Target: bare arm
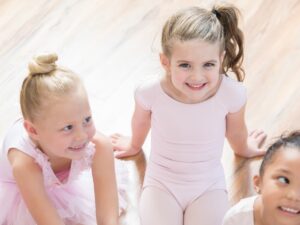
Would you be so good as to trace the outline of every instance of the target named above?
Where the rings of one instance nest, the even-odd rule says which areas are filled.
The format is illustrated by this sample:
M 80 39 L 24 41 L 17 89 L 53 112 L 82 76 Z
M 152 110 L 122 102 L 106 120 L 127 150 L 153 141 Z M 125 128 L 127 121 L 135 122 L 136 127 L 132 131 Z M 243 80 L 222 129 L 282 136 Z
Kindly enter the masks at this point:
M 266 152 L 260 148 L 266 137 L 265 133 L 261 131 L 254 131 L 249 134 L 246 125 L 244 117 L 245 115 L 245 105 L 241 110 L 235 113 L 231 113 L 227 115 L 226 120 L 226 136 L 228 140 L 230 145 L 235 153 L 236 154 L 245 157 L 253 157 L 262 155 Z
M 97 223 L 103 225 L 118 225 L 118 203 L 117 188 L 115 172 L 114 165 L 114 158 L 113 153 L 112 146 L 107 138 L 100 134 L 97 134 L 93 141 L 96 146 L 96 151 L 93 160 L 92 167 L 92 171 L 94 183 L 95 197 L 96 209 Z
M 132 128 L 132 137 L 130 138 L 117 134 L 112 135 L 111 137 L 114 149 L 116 152 L 115 156 L 118 158 L 126 157 L 129 156 L 134 155 L 140 152 L 151 126 L 151 111 L 144 110 L 137 102 L 135 105 L 135 110 L 133 115 L 131 124 Z
M 135 106 L 135 111 L 132 118 L 132 133 L 131 148 L 138 152 L 140 151 L 150 129 L 151 123 L 151 112 L 147 111 L 142 108 L 136 103 Z
M 26 205 L 29 211 L 37 224 L 50 225 L 62 225 L 64 224 L 48 197 L 44 187 L 44 182 L 42 172 L 40 167 L 36 163 L 33 158 L 20 151 L 16 149 L 11 149 L 8 154 L 8 158 L 11 164 L 14 176 L 19 189 Z

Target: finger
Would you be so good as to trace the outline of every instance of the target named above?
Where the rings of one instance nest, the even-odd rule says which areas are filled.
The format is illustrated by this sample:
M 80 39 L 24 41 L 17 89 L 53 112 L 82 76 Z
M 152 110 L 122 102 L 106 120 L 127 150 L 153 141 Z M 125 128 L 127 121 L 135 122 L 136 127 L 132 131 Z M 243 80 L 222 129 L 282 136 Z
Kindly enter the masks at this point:
M 266 133 L 262 131 L 261 132 L 256 134 L 255 137 L 255 139 L 260 139 L 262 137 L 266 136 Z
M 266 151 L 265 149 L 258 149 L 259 155 L 257 156 L 260 156 L 265 155 Z
M 253 133 L 253 137 L 256 138 L 257 138 L 265 132 L 262 130 L 257 130 Z
M 262 132 L 256 136 L 258 137 L 256 138 L 266 137 L 268 135 L 264 132 Z
M 115 149 L 114 154 L 115 157 L 120 155 L 124 154 L 124 151 L 117 149 Z
M 258 144 L 258 146 L 261 146 L 266 139 L 267 138 L 267 134 L 263 133 L 259 135 L 256 140 L 257 140 Z
M 115 134 L 111 134 L 110 137 L 113 138 L 118 138 L 122 136 L 122 135 L 118 133 L 113 133 Z
M 117 152 L 124 151 L 122 148 L 123 147 L 118 146 L 117 143 L 112 143 L 113 149 L 115 151 L 119 151 Z
M 118 140 L 117 138 L 110 136 L 109 139 L 112 144 L 116 144 Z
M 251 135 L 255 134 L 253 133 L 257 131 L 255 130 L 253 130 L 249 132 L 249 136 L 253 136 Z
M 122 158 L 128 156 L 128 152 L 124 151 L 117 151 L 119 152 L 115 152 L 114 156 L 117 158 Z
M 113 141 L 114 143 L 118 142 L 121 138 L 121 136 L 111 136 L 109 137 L 112 143 Z

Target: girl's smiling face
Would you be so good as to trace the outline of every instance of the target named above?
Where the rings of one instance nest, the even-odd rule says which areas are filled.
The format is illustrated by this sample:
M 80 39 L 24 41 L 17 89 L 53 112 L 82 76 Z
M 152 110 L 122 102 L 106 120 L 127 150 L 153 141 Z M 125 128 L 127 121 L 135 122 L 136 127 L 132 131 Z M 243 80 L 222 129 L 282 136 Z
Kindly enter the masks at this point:
M 161 53 L 161 62 L 166 71 L 167 75 L 163 87 L 166 93 L 168 94 L 176 100 L 186 103 L 195 103 L 204 101 L 215 94 L 221 81 L 220 70 L 224 54 L 220 50 L 220 43 L 210 43 L 197 39 L 193 40 L 185 41 L 174 40 L 172 47 L 172 51 L 169 57 Z
M 266 165 L 265 170 L 262 176 L 256 176 L 254 179 L 255 186 L 260 191 L 261 195 L 256 204 L 257 214 L 254 216 L 257 220 L 258 224 L 269 225 L 300 225 L 300 150 L 296 148 L 282 147 L 276 154 L 269 164 Z
M 48 106 L 43 109 L 43 116 L 37 120 L 33 125 L 35 130 L 35 134 L 31 136 L 41 150 L 48 156 L 50 160 L 61 159 L 81 159 L 85 154 L 85 148 L 95 134 L 95 129 L 87 96 L 83 88 L 79 88 L 71 93 L 66 94 L 59 99 L 56 99 L 49 103 Z

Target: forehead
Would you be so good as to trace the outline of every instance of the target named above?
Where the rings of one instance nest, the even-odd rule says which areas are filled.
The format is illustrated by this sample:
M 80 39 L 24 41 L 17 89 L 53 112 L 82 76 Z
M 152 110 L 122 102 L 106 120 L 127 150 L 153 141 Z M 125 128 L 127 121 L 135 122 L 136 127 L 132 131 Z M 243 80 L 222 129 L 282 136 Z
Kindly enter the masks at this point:
M 90 109 L 88 98 L 86 93 L 84 89 L 79 88 L 79 89 L 73 91 L 69 93 L 59 96 L 60 97 L 56 96 L 51 97 L 47 100 L 45 100 L 44 105 L 42 108 L 42 112 L 41 113 L 43 118 L 41 119 L 47 119 L 47 121 L 50 121 L 71 120 L 72 118 L 81 117 L 85 114 L 85 117 L 88 111 L 89 113 Z
M 172 46 L 172 57 L 177 59 L 177 58 L 198 59 L 203 59 L 201 60 L 218 58 L 220 54 L 220 44 L 219 42 L 211 43 L 201 40 L 195 39 L 194 40 L 182 41 L 178 40 L 174 40 Z
M 278 152 L 274 155 L 269 164 L 267 167 L 271 167 L 274 169 L 280 169 L 284 168 L 288 170 L 295 171 L 300 171 L 300 149 L 293 148 L 289 147 L 285 147 L 281 149 L 277 151 Z

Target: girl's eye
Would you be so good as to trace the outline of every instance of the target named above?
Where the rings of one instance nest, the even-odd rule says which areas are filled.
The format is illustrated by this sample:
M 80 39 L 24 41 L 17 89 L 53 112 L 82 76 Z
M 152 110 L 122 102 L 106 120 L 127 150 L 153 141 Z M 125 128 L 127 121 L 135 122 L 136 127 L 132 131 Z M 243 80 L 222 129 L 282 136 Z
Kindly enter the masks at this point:
M 289 184 L 290 182 L 288 178 L 281 176 L 276 179 L 281 183 L 285 184 Z
M 213 63 L 206 63 L 205 62 L 204 67 L 214 67 L 216 65 Z
M 191 67 L 191 65 L 187 63 L 186 63 L 179 64 L 179 67 L 184 68 L 186 69 Z
M 86 117 L 84 121 L 84 124 L 87 124 L 91 122 L 92 121 L 92 117 L 90 116 L 88 117 Z
M 64 131 L 68 131 L 72 130 L 73 126 L 74 125 L 68 125 L 63 128 Z

